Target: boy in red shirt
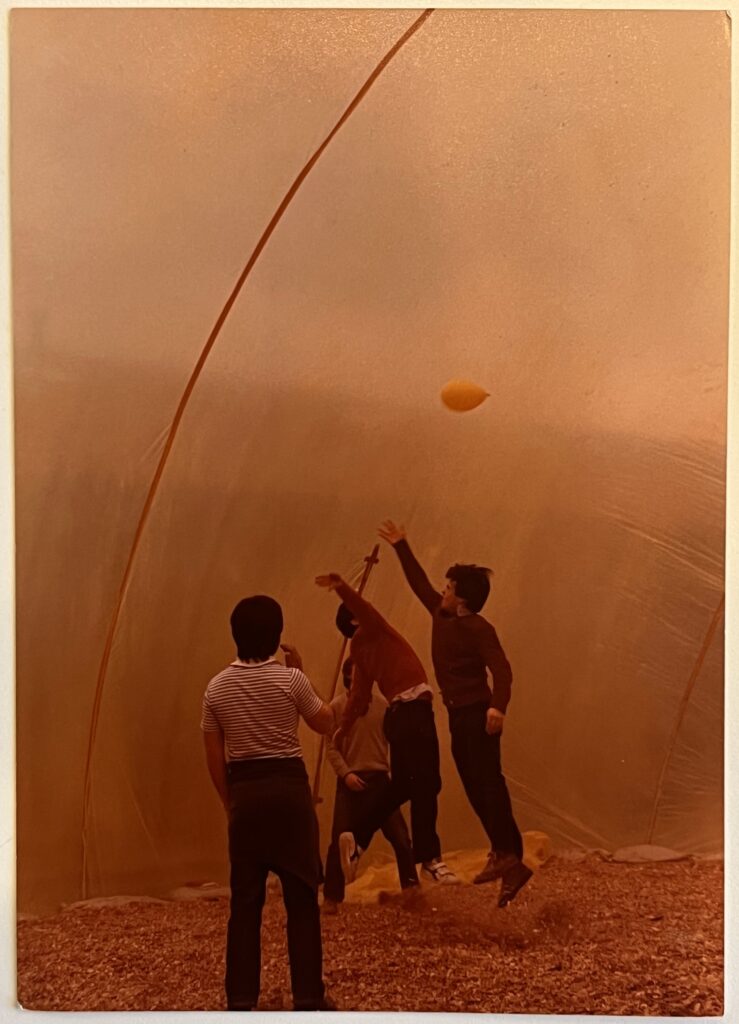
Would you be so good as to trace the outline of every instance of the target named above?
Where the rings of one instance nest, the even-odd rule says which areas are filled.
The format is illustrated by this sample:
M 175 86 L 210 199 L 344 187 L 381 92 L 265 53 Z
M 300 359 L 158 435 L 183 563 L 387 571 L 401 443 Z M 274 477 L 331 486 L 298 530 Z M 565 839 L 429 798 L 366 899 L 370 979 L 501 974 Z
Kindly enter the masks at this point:
M 350 654 L 353 664 L 352 684 L 337 736 L 347 731 L 355 720 L 366 712 L 374 681 L 389 704 L 385 714 L 384 727 L 390 751 L 391 785 L 362 825 L 339 836 L 339 849 L 346 883 L 355 880 L 359 856 L 367 847 L 374 833 L 399 806 L 410 799 L 411 806 L 411 827 L 415 863 L 421 863 L 423 873 L 435 881 L 446 884 L 459 881 L 442 860 L 440 842 L 436 831 L 437 799 L 441 786 L 438 742 L 432 705 L 432 693 L 421 662 L 406 640 L 365 600 L 336 573 L 317 577 L 318 585 L 336 592 L 343 602 L 337 615 L 337 625 L 343 634 L 351 639 Z

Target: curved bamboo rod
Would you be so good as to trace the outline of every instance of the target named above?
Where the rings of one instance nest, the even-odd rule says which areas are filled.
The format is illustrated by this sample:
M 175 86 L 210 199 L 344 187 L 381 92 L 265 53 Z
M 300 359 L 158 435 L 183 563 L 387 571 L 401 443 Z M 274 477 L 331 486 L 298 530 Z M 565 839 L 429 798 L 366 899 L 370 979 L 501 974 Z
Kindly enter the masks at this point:
M 138 522 L 109 625 L 97 677 L 91 714 L 84 774 L 82 818 L 82 899 L 87 897 L 88 867 L 88 850 L 91 784 L 91 769 L 104 686 L 116 631 L 139 545 L 186 407 L 211 350 L 243 286 L 267 243 L 298 190 L 329 144 L 363 99 L 389 63 L 432 14 L 434 9 L 426 9 L 415 20 L 378 63 L 329 133 L 303 167 L 288 190 L 258 241 L 219 315 L 191 374 L 177 407 Z

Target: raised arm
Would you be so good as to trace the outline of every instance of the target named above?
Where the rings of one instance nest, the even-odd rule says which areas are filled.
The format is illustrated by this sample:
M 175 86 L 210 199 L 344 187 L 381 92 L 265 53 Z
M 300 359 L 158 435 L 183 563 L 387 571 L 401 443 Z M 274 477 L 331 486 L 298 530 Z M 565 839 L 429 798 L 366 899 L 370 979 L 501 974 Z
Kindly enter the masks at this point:
M 392 520 L 385 520 L 378 532 L 380 537 L 392 545 L 398 557 L 407 580 L 412 590 L 429 612 L 433 613 L 439 606 L 442 599 L 441 594 L 434 589 L 425 572 L 413 554 L 408 544 L 404 528 L 396 526 Z
M 358 661 L 354 660 L 352 679 L 347 701 L 341 720 L 340 731 L 345 734 L 357 719 L 366 714 L 370 702 L 373 683 L 373 678 L 365 672 Z
M 330 705 L 324 702 L 313 688 L 309 680 L 295 662 L 302 662 L 296 650 L 288 645 L 284 645 L 282 650 L 286 650 L 286 662 L 288 667 L 293 669 L 291 680 L 291 691 L 299 713 L 311 730 L 323 734 L 331 734 L 334 730 L 334 715 Z
M 325 588 L 335 591 L 364 631 L 368 633 L 389 630 L 389 625 L 380 613 L 356 591 L 344 581 L 340 575 L 335 573 L 324 575 L 316 577 L 316 584 Z

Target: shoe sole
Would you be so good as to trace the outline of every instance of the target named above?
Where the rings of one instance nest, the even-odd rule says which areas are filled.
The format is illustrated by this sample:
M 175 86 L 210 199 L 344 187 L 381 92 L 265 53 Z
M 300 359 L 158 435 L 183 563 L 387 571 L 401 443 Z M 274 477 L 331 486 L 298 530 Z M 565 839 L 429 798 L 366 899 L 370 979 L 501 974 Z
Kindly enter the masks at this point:
M 340 859 L 342 870 L 346 884 L 350 884 L 355 880 L 357 872 L 357 858 L 352 856 L 356 849 L 356 843 L 351 833 L 342 833 L 339 839 L 339 847 Z
M 504 894 L 502 892 L 498 904 L 498 908 L 504 908 L 512 901 L 533 875 L 533 871 L 524 865 L 523 866 L 524 870 L 514 886 Z
M 473 884 L 478 885 L 487 883 L 497 881 L 503 876 L 498 873 L 487 875 L 485 877 L 477 876 L 473 879 Z
M 514 867 L 518 867 L 519 859 L 515 857 L 507 857 L 501 862 L 499 862 L 498 866 L 490 870 L 484 869 L 473 880 L 473 884 L 484 884 L 491 881 L 496 881 L 504 877 L 505 874 Z
M 452 879 L 448 876 L 440 878 L 436 878 L 431 872 L 427 872 L 424 868 L 422 871 L 422 877 L 437 884 L 444 885 L 456 885 L 461 884 L 459 878 L 454 875 Z

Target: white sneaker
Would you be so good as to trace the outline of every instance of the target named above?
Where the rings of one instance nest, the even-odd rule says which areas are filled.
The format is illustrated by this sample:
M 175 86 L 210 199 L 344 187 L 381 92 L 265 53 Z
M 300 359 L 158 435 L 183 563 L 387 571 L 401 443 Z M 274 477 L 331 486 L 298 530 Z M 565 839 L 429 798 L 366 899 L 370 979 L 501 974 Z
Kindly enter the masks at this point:
M 346 884 L 351 884 L 356 878 L 359 859 L 362 852 L 356 843 L 353 833 L 349 832 L 342 832 L 339 837 L 339 851 L 342 870 Z
M 448 867 L 444 861 L 439 858 L 433 860 L 428 862 L 424 862 L 421 869 L 423 874 L 429 877 L 434 881 L 439 883 L 448 885 L 453 884 L 459 884 L 459 879 Z

